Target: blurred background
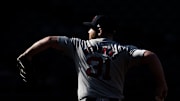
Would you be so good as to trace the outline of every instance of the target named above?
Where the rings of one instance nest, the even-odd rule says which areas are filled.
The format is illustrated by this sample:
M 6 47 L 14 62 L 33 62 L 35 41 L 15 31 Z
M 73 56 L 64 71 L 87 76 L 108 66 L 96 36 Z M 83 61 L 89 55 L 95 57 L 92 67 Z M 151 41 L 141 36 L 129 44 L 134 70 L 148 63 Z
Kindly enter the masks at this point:
M 180 101 L 178 94 L 180 90 L 180 81 L 178 77 L 180 76 L 179 53 L 179 47 L 180 35 L 179 24 L 180 20 L 179 11 L 180 7 L 176 0 L 170 0 L 166 1 L 158 0 L 154 1 L 148 0 L 125 0 L 75 0 L 40 0 L 38 1 L 26 0 L 24 1 L 3 1 L 0 3 L 1 7 L 0 11 L 1 17 L 1 44 L 0 42 L 1 49 L 0 80 L 0 98 L 5 98 L 5 101 L 18 100 L 22 100 L 37 101 L 47 99 L 51 99 L 51 101 L 60 101 L 63 99 L 66 101 L 77 101 L 77 97 L 76 93 L 77 87 L 77 76 L 75 70 L 73 61 L 56 50 L 50 49 L 39 54 L 34 59 L 34 65 L 37 69 L 38 74 L 34 85 L 24 85 L 19 77 L 19 72 L 16 66 L 16 58 L 37 40 L 49 35 L 63 35 L 71 37 L 79 37 L 83 39 L 87 39 L 87 28 L 81 25 L 83 21 L 90 21 L 95 14 L 103 14 L 112 16 L 118 23 L 118 32 L 116 40 L 124 44 L 131 44 L 154 51 L 159 57 L 162 63 L 166 77 L 169 89 L 168 95 L 166 101 Z M 150 73 L 148 72 L 147 68 L 139 67 L 139 68 L 130 70 L 127 75 L 124 92 L 126 101 L 132 101 L 136 100 L 141 101 L 152 101 L 154 86 L 153 80 Z

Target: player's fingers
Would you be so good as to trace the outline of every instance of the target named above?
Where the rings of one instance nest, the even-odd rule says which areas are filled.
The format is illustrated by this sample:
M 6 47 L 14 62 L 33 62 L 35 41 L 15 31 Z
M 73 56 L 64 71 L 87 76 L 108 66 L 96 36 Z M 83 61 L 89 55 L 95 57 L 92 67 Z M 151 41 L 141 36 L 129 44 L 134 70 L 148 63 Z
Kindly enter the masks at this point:
M 25 75 L 27 73 L 23 70 L 25 69 L 20 69 L 20 73 Z
M 21 72 L 20 75 L 22 78 L 26 78 Z
M 21 62 L 21 65 L 19 61 L 17 67 L 19 68 L 20 72 L 20 74 L 25 75 L 26 73 L 24 70 L 26 69 L 24 67 Z
M 26 68 L 30 66 L 30 61 L 28 61 L 26 57 L 23 56 L 25 55 L 20 55 L 17 59 L 17 67 L 19 68 L 19 72 L 20 76 L 23 81 L 23 82 L 27 82 L 28 79 L 29 81 L 28 72 L 30 71 L 28 71 L 30 69 Z M 27 69 L 28 69 L 28 70 L 27 70 Z
M 25 78 L 26 73 L 21 69 L 20 70 L 20 76 L 24 78 Z
M 19 61 L 17 63 L 17 67 L 18 67 L 20 72 L 19 73 L 22 78 L 23 81 L 26 82 L 27 82 L 26 79 L 26 75 L 25 68 L 20 60 L 16 60 Z
M 20 71 L 20 75 L 23 81 L 26 82 L 27 82 L 27 79 L 26 74 L 23 70 L 22 68 Z
M 27 80 L 25 79 L 22 80 L 25 82 L 27 82 Z
M 17 66 L 21 68 L 25 68 L 22 62 L 18 59 L 17 62 Z

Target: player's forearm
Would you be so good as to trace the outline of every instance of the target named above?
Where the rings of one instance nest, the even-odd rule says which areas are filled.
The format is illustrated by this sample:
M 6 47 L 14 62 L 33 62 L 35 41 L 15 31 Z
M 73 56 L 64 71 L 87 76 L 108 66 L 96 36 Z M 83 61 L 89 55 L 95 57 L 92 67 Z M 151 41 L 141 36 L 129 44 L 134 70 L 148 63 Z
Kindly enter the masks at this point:
M 57 43 L 57 38 L 56 37 L 48 36 L 50 37 L 46 37 L 36 42 L 25 51 L 22 55 L 26 56 L 27 58 L 31 60 L 31 59 L 34 55 L 39 53 L 40 52 L 45 50 L 51 47 L 54 47 Z
M 149 68 L 152 72 L 155 78 L 156 82 L 158 85 L 162 85 L 166 83 L 165 77 L 162 65 L 159 59 L 155 53 L 148 51 L 146 52 L 145 52 L 144 56 L 146 57 L 146 61 L 149 67 Z
M 155 97 L 156 101 L 164 101 L 165 97 L 166 98 L 168 90 L 167 84 L 165 79 L 165 75 L 163 69 L 163 68 L 159 59 L 156 54 L 152 53 L 154 52 L 147 51 L 147 53 L 146 51 L 144 55 L 145 57 L 145 63 L 146 61 L 148 65 L 150 70 L 151 70 L 153 74 L 156 81 L 156 86 Z

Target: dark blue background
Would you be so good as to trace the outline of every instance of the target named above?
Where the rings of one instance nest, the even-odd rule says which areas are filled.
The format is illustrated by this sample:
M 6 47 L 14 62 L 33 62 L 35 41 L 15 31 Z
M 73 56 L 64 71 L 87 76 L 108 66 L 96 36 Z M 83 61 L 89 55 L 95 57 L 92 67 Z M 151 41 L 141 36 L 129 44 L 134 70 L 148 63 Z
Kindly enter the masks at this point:
M 140 0 L 136 1 L 132 0 L 121 1 L 115 0 L 107 1 L 109 0 L 69 0 L 33 1 L 28 0 L 24 1 L 5 1 L 1 3 L 1 38 L 1 49 L 0 82 L 0 96 L 5 98 L 6 100 L 11 99 L 21 100 L 24 96 L 28 100 L 33 101 L 47 99 L 55 99 L 59 101 L 62 99 L 67 99 L 64 101 L 77 101 L 76 91 L 77 87 L 77 77 L 72 60 L 55 50 L 51 49 L 43 52 L 35 57 L 34 64 L 39 74 L 35 86 L 26 87 L 22 83 L 19 77 L 18 70 L 16 66 L 16 58 L 37 40 L 49 35 L 63 35 L 84 38 L 82 39 L 87 39 L 87 28 L 81 25 L 83 21 L 90 21 L 95 14 L 103 14 L 110 15 L 116 19 L 119 24 L 118 29 L 118 33 L 116 40 L 126 44 L 131 44 L 154 51 L 159 57 L 163 65 L 169 88 L 168 96 L 166 101 L 178 101 L 179 99 L 178 94 L 180 90 L 180 81 L 178 77 L 180 73 L 179 64 L 179 21 L 179 5 L 175 0 L 167 1 L 158 0 L 154 1 L 148 0 Z M 151 101 L 153 89 L 153 81 L 147 68 L 140 67 L 130 71 L 127 76 L 125 90 L 125 96 L 127 101 L 137 100 L 142 101 Z

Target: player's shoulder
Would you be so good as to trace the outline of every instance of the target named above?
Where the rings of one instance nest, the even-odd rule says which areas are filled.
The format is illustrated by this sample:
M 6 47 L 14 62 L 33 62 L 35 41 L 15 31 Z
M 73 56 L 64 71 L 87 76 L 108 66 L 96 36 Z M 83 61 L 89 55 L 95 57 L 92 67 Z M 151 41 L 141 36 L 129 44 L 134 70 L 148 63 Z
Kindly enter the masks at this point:
M 137 46 L 133 45 L 125 45 L 125 47 L 132 48 L 137 48 Z
M 80 41 L 84 39 L 82 39 L 77 37 L 73 37 L 72 35 L 72 37 L 68 36 L 59 36 L 59 39 L 62 40 L 71 40 Z

